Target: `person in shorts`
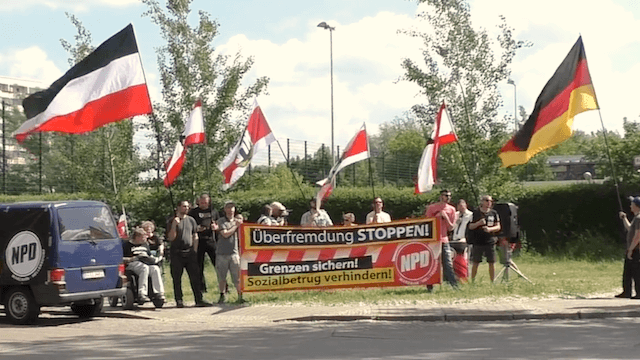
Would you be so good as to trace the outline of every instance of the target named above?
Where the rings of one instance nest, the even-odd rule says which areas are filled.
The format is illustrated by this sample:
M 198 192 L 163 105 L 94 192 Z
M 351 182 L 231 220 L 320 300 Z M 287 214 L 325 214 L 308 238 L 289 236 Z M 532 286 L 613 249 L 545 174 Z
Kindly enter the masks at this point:
M 227 282 L 227 274 L 230 273 L 233 282 L 238 292 L 238 302 L 244 302 L 243 300 L 239 282 L 240 274 L 239 239 L 239 229 L 243 222 L 243 216 L 236 213 L 235 203 L 231 201 L 227 201 L 224 206 L 224 211 L 225 215 L 218 220 L 218 231 L 216 261 L 216 268 L 220 293 L 219 304 L 225 303 L 226 299 L 225 293 Z
M 493 203 L 492 197 L 488 195 L 481 196 L 480 206 L 473 213 L 472 221 L 469 224 L 469 229 L 473 232 L 474 244 L 472 248 L 471 259 L 473 264 L 471 276 L 473 281 L 477 273 L 478 266 L 484 256 L 488 262 L 490 279 L 493 283 L 495 275 L 495 266 L 496 256 L 495 245 L 497 242 L 497 234 L 502 230 L 498 213 L 492 209 Z

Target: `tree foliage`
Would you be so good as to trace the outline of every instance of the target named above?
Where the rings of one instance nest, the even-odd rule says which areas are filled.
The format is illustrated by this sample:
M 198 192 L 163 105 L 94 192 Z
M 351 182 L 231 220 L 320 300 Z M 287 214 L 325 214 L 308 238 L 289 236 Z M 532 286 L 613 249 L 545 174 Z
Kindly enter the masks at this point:
M 158 150 L 165 149 L 162 155 L 164 159 L 169 157 L 196 99 L 200 98 L 202 102 L 206 136 L 208 140 L 207 152 L 199 152 L 197 156 L 188 156 L 181 178 L 175 186 L 179 188 L 187 188 L 210 191 L 221 183 L 221 177 L 215 169 L 217 164 L 237 139 L 241 125 L 236 119 L 246 120 L 251 110 L 251 99 L 266 91 L 268 80 L 265 76 L 245 87 L 241 86 L 244 78 L 253 65 L 253 57 L 243 59 L 240 54 L 230 55 L 217 54 L 212 43 L 218 32 L 219 24 L 203 11 L 199 11 L 197 24 L 193 27 L 189 21 L 192 0 L 167 0 L 164 10 L 157 0 L 143 0 L 149 9 L 143 15 L 149 17 L 159 28 L 165 44 L 156 50 L 162 88 L 162 102 L 154 104 L 155 116 L 151 129 L 158 137 L 160 148 L 157 141 L 151 149 L 153 156 L 158 156 Z M 211 173 L 217 174 L 214 178 L 210 178 Z
M 500 17 L 497 37 L 493 41 L 487 29 L 477 29 L 472 26 L 470 6 L 466 0 L 420 0 L 430 7 L 417 16 L 429 25 L 426 31 L 414 29 L 403 31 L 408 35 L 423 39 L 423 65 L 411 59 L 404 59 L 402 65 L 405 71 L 404 80 L 416 83 L 425 97 L 425 103 L 414 106 L 413 111 L 425 125 L 432 124 L 441 103 L 446 101 L 462 147 L 462 152 L 455 146 L 446 146 L 441 149 L 439 176 L 443 186 L 456 189 L 472 196 L 473 192 L 466 184 L 472 183 L 480 192 L 495 192 L 500 187 L 515 180 L 511 170 L 500 169 L 501 163 L 497 155 L 500 148 L 508 139 L 505 120 L 497 117 L 502 102 L 497 87 L 498 83 L 507 79 L 510 73 L 509 67 L 517 50 L 529 44 L 515 39 L 504 17 Z

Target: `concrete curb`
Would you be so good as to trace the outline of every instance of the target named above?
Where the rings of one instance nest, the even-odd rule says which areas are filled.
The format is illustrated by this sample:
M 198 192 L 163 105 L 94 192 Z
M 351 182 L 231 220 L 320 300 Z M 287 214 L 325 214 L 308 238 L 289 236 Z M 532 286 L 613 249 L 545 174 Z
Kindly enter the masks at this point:
M 380 315 L 362 316 L 344 315 L 316 315 L 274 320 L 274 322 L 292 321 L 301 322 L 334 321 L 338 322 L 359 321 L 365 320 L 374 321 L 392 321 L 397 322 L 401 321 L 438 322 L 477 321 L 487 322 L 492 321 L 536 320 L 581 320 L 611 318 L 634 317 L 640 317 L 640 311 L 621 311 L 619 312 L 586 312 L 564 313 L 524 314 L 461 314 L 427 315 L 390 316 Z

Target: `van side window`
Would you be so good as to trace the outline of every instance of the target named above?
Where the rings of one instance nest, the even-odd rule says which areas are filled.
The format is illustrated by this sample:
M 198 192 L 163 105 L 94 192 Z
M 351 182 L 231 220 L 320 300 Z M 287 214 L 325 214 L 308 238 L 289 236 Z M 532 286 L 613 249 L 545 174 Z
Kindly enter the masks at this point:
M 62 208 L 58 210 L 60 235 L 61 239 L 69 241 L 84 240 L 113 239 L 118 238 L 117 231 L 114 220 L 111 216 L 109 210 L 105 207 L 83 207 L 79 208 Z

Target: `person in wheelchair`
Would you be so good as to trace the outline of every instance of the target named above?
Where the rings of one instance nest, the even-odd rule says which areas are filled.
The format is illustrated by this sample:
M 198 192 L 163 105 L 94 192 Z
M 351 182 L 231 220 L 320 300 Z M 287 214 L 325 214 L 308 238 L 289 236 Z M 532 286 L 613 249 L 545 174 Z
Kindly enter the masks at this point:
M 151 285 L 155 298 L 164 300 L 164 287 L 160 268 L 157 264 L 161 258 L 152 256 L 147 239 L 147 232 L 141 228 L 136 228 L 131 239 L 123 243 L 124 264 L 126 265 L 126 270 L 134 273 L 138 278 L 138 303 L 143 304 L 149 301 L 148 293 L 148 286 L 149 278 L 151 278 Z

